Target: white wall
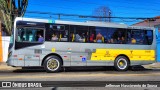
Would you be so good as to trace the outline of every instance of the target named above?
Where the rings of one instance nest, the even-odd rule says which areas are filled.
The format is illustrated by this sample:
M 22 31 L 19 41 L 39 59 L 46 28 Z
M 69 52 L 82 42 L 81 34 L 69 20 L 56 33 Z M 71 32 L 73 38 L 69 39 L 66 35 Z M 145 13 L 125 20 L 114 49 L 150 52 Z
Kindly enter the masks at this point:
M 7 61 L 8 53 L 8 49 L 10 40 L 10 36 L 2 36 L 2 41 L 3 53 L 3 62 L 6 62 Z

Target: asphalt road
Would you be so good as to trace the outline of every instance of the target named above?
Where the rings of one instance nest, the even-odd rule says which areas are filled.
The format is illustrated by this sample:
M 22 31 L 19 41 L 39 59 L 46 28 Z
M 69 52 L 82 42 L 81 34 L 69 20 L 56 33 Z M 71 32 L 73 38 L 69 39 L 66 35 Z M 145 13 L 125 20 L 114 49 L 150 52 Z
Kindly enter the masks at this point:
M 25 69 L 7 70 L 0 70 L 0 81 L 90 81 L 94 82 L 101 81 L 160 81 L 160 69 L 149 69 L 137 68 L 133 70 L 129 70 L 124 72 L 115 71 L 113 67 L 88 67 L 83 68 L 81 67 L 73 67 L 71 68 L 67 68 L 58 73 L 46 73 L 45 70 L 39 69 Z M 79 87 L 80 88 L 75 87 L 69 88 L 71 87 L 56 87 L 58 88 L 53 87 L 49 87 L 45 89 L 54 90 L 106 90 L 106 88 L 98 88 L 92 87 L 94 88 L 89 87 L 85 88 Z M 121 88 L 122 90 L 126 90 L 131 89 L 136 90 L 134 89 L 141 90 L 159 90 L 160 88 Z M 119 90 L 120 88 L 107 88 L 107 90 Z M 41 90 L 41 88 L 37 88 L 37 90 Z M 42 88 L 42 90 L 44 89 L 46 88 Z
M 65 68 L 67 69 L 60 71 L 62 72 L 54 73 L 46 73 L 45 70 L 37 69 L 25 69 L 7 70 L 0 70 L 0 81 L 36 81 L 160 81 L 160 69 L 146 69 L 130 70 L 122 72 L 116 71 L 111 67 L 88 67 L 83 68 L 79 67 L 73 67 L 71 68 Z

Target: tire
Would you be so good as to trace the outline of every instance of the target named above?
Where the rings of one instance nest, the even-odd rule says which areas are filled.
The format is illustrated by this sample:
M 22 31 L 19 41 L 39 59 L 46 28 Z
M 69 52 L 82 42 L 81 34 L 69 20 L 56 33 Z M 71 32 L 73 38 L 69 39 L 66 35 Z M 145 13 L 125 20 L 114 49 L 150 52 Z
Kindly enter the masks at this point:
M 55 56 L 49 56 L 49 57 L 45 59 L 44 64 L 43 64 L 46 71 L 47 72 L 51 73 L 58 72 L 61 70 L 62 65 L 62 61 L 59 57 Z
M 128 69 L 130 65 L 128 58 L 127 58 L 124 56 L 118 56 L 115 61 L 114 64 L 114 68 L 115 66 L 116 70 L 120 71 L 124 71 L 128 70 Z

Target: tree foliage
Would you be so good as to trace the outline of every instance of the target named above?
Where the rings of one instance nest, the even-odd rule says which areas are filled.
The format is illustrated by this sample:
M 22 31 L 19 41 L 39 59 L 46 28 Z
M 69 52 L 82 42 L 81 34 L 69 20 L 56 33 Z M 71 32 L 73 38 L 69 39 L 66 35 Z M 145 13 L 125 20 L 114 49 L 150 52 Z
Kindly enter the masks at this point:
M 15 18 L 15 17 L 19 16 L 23 16 L 27 7 L 28 3 L 28 0 L 0 0 L 0 14 L 2 18 L 1 19 L 4 23 L 6 30 L 5 28 L 5 32 L 9 35 L 10 35 L 12 30 L 13 22 Z M 16 6 L 17 5 L 19 6 Z
M 97 8 L 93 11 L 93 15 L 96 16 L 100 17 L 95 20 L 106 22 L 111 22 L 111 18 L 110 18 L 112 13 L 110 8 L 106 6 L 101 6 Z

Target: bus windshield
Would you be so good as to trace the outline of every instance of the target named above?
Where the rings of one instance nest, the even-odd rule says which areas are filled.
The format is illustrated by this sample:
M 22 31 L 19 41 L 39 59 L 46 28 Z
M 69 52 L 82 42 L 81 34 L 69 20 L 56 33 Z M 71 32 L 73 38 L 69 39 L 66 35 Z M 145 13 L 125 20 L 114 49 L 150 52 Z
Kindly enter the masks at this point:
M 10 39 L 9 49 L 13 46 L 14 36 L 14 30 L 12 30 L 12 33 Z

